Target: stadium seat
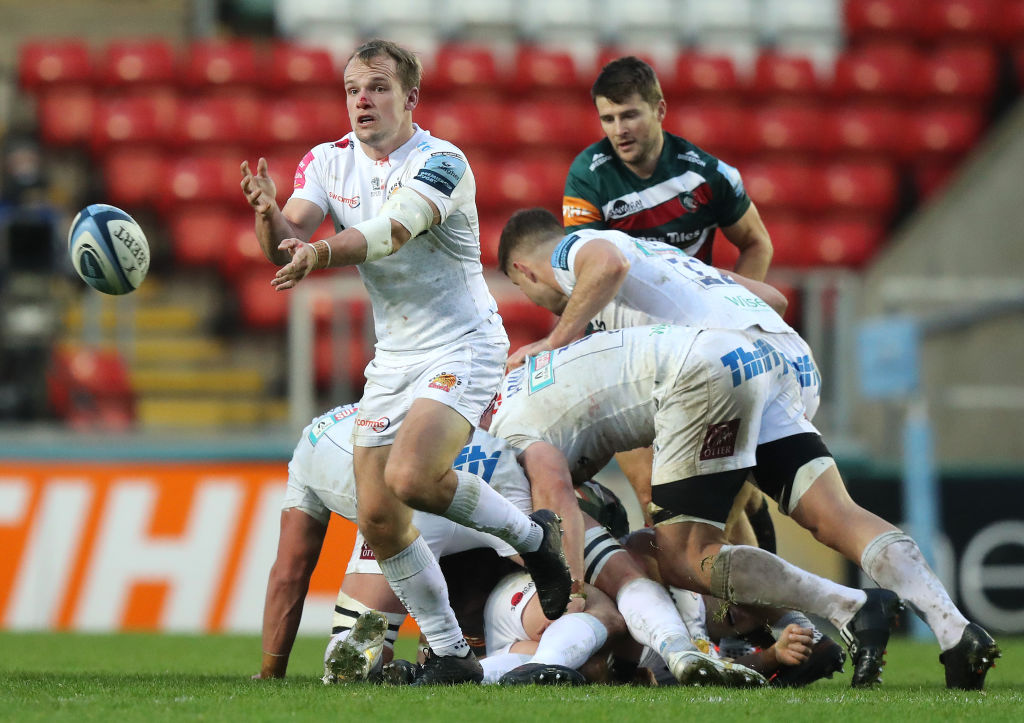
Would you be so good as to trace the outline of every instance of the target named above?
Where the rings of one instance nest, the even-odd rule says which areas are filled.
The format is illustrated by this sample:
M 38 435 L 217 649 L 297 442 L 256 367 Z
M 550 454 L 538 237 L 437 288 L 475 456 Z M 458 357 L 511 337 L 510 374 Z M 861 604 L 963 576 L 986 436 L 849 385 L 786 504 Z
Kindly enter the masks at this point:
M 317 335 L 314 342 L 314 375 L 317 387 L 329 389 L 339 371 L 347 377 L 344 381 L 353 389 L 360 390 L 365 383 L 364 370 L 374 354 L 372 346 L 364 340 L 361 317 L 354 317 L 350 319 L 351 332 L 348 338 L 340 339 L 322 333 Z
M 925 36 L 930 39 L 966 39 L 985 42 L 993 42 L 997 36 L 997 24 L 1000 20 L 999 11 L 1000 2 L 991 0 L 931 0 L 922 6 L 919 20 Z
M 160 116 L 164 110 L 148 97 L 124 97 L 116 96 L 97 104 L 94 114 L 91 144 L 94 153 L 103 154 L 110 146 L 125 144 L 146 144 L 161 145 L 169 139 L 172 124 L 170 116 Z
M 819 92 L 820 88 L 813 64 L 807 56 L 784 55 L 769 51 L 760 53 L 755 64 L 750 90 L 758 95 L 771 98 L 791 96 L 813 96 Z
M 842 53 L 836 60 L 834 77 L 832 86 L 833 92 L 840 100 L 855 97 L 871 97 L 905 101 L 913 99 L 918 87 L 915 80 L 920 76 L 920 55 L 911 44 L 885 44 L 872 46 Z
M 600 136 L 600 126 L 593 105 L 588 101 L 577 103 L 562 101 L 537 101 L 526 100 L 516 103 L 506 111 L 512 135 L 511 141 L 518 147 L 528 147 L 532 149 L 554 147 L 577 152 Z
M 92 62 L 89 49 L 85 42 L 75 39 L 28 40 L 20 45 L 18 53 L 18 75 L 20 87 L 28 92 L 35 92 L 42 88 L 62 84 L 88 85 L 92 78 Z
M 249 141 L 252 137 L 251 133 L 263 119 L 260 107 L 252 96 L 243 95 L 230 97 L 198 98 L 188 100 L 180 105 L 176 117 L 173 138 L 174 142 L 181 146 L 238 144 L 243 141 Z
M 322 120 L 317 116 L 316 106 L 312 103 L 286 97 L 274 101 L 265 106 L 261 114 L 260 122 L 254 125 L 259 129 L 253 140 L 262 147 L 273 147 L 279 144 L 293 144 L 310 148 L 327 139 L 322 133 Z
M 109 41 L 98 59 L 95 75 L 97 82 L 102 85 L 122 92 L 151 86 L 170 86 L 176 84 L 176 58 L 174 50 L 168 42 L 161 38 L 127 38 Z
M 218 88 L 251 87 L 257 85 L 261 75 L 261 70 L 257 64 L 257 56 L 252 42 L 243 40 L 230 41 L 194 41 L 186 50 L 183 71 L 183 81 L 190 88 L 210 91 Z
M 239 160 L 234 152 L 225 151 L 180 157 L 171 162 L 159 206 L 173 213 L 173 208 L 182 203 L 209 202 L 213 203 L 228 202 L 237 204 L 245 201 L 240 192 Z
M 183 266 L 194 267 L 216 268 L 227 253 L 233 228 L 233 214 L 223 206 L 206 203 L 199 199 L 197 203 L 178 205 L 168 217 L 173 255 L 177 263 Z
M 523 158 L 511 157 L 496 164 L 496 183 L 507 210 L 531 206 L 542 206 L 560 215 L 565 179 L 572 159 Z
M 253 213 L 232 207 L 225 214 L 227 221 L 227 227 L 217 246 L 220 255 L 217 262 L 223 278 L 230 280 L 238 278 L 255 269 L 260 269 L 270 275 L 274 270 L 261 251 L 255 235 Z
M 517 292 L 515 295 L 502 296 L 496 297 L 499 312 L 510 341 L 510 351 L 514 351 L 522 346 L 536 341 L 546 336 L 553 327 L 557 319 L 548 311 L 534 304 Z
M 277 291 L 269 284 L 272 277 L 266 270 L 256 270 L 245 273 L 237 280 L 235 288 L 241 320 L 247 328 L 255 330 L 274 330 L 283 328 L 288 315 L 288 295 Z
M 866 263 L 875 253 L 882 239 L 882 226 L 874 222 L 858 220 L 839 220 L 823 219 L 806 225 L 806 244 L 804 260 L 808 266 L 840 266 L 857 268 Z
M 670 101 L 663 127 L 670 132 L 683 137 L 704 150 L 735 164 L 734 155 L 748 152 L 753 146 L 750 127 L 752 115 L 738 105 L 730 102 L 705 101 L 676 103 Z
M 122 431 L 130 427 L 134 419 L 134 394 L 126 364 L 116 350 L 72 345 L 60 345 L 54 350 L 47 376 L 47 389 L 51 407 L 57 416 L 65 420 L 73 428 L 85 431 Z
M 267 159 L 269 172 L 276 185 L 278 205 L 282 207 L 294 190 L 294 181 L 298 164 L 311 148 L 303 145 L 287 146 L 274 146 L 271 153 L 263 154 Z M 250 169 L 255 172 L 259 156 L 254 155 L 249 158 Z M 242 199 L 240 190 L 238 198 Z M 241 158 L 236 165 L 240 164 Z
M 804 265 L 804 254 L 803 249 L 806 244 L 806 223 L 797 215 L 774 212 L 768 207 L 761 216 L 771 239 L 773 247 L 772 268 L 798 268 Z M 718 248 L 733 245 L 723 238 L 715 242 L 715 265 L 720 267 Z M 732 268 L 734 260 L 724 267 Z M 759 205 L 758 210 L 762 210 Z
M 103 156 L 104 179 L 107 197 L 110 203 L 123 208 L 128 208 L 152 204 L 158 200 L 165 188 L 167 176 L 167 163 L 162 149 L 151 146 L 130 145 L 108 149 Z
M 439 103 L 418 110 L 414 116 L 418 124 L 429 131 L 436 137 L 447 139 L 458 139 L 459 147 L 468 152 L 467 147 L 484 147 L 507 146 L 512 142 L 511 127 L 507 106 L 497 102 L 457 99 L 449 102 Z
M 899 195 L 899 180 L 895 163 L 880 160 L 874 161 L 864 160 L 849 162 L 834 162 L 826 164 L 821 170 L 821 187 L 824 192 L 824 200 L 831 210 L 856 212 L 883 222 L 887 222 L 896 206 Z
M 1003 0 L 1001 4 L 998 19 L 996 24 L 998 37 L 1002 43 L 1008 46 L 1024 46 L 1024 0 Z
M 751 127 L 755 147 L 766 151 L 815 154 L 823 151 L 831 147 L 831 139 L 827 137 L 826 115 L 822 109 L 815 105 L 804 104 L 779 103 L 757 107 L 753 113 Z
M 479 45 L 450 43 L 440 47 L 435 55 L 432 68 L 424 74 L 423 85 L 425 90 L 432 94 L 436 92 L 474 92 L 485 91 L 489 93 L 500 92 L 504 80 L 499 73 L 497 61 L 491 48 Z
M 920 19 L 918 11 L 914 4 L 905 0 L 845 0 L 843 7 L 844 11 L 844 25 L 849 40 L 855 43 L 865 39 L 875 40 L 887 37 L 916 38 L 920 32 Z
M 535 96 L 554 93 L 563 98 L 570 92 L 580 91 L 580 98 L 589 101 L 589 95 L 583 92 L 590 85 L 581 79 L 573 55 L 563 50 L 535 45 L 521 44 L 516 49 L 510 89 L 517 93 Z
M 789 160 L 749 162 L 742 167 L 742 178 L 747 192 L 758 208 L 770 213 L 783 212 L 809 212 L 820 210 L 825 201 L 819 175 L 813 165 Z
M 39 89 L 37 93 L 37 116 L 41 138 L 45 144 L 63 147 L 86 147 L 92 135 L 96 99 L 93 91 L 87 86 L 73 85 L 54 85 Z
M 851 154 L 897 158 L 905 156 L 908 148 L 907 127 L 907 113 L 901 105 L 869 101 L 842 104 L 828 110 L 828 125 L 832 128 L 826 133 L 834 139 L 837 150 L 847 155 Z
M 333 59 L 327 49 L 310 47 L 286 42 L 276 42 L 271 49 L 270 64 L 266 74 L 266 83 L 269 90 L 292 92 L 302 88 L 322 88 L 339 92 L 342 86 L 341 74 L 335 68 Z
M 979 139 L 983 130 L 984 120 L 982 112 L 974 107 L 926 107 L 912 112 L 908 126 L 910 149 L 915 156 L 932 155 L 950 156 L 962 154 L 969 150 Z
M 695 94 L 702 95 L 718 95 L 727 98 L 734 97 L 740 92 L 740 85 L 733 59 L 726 55 L 684 51 L 677 56 L 674 65 L 674 74 L 668 77 L 664 83 L 663 91 L 670 96 L 691 97 Z
M 986 101 L 991 98 L 996 89 L 998 66 L 996 54 L 992 46 L 986 44 L 958 45 L 940 47 L 923 60 L 922 77 L 924 95 L 931 97 L 944 97 L 952 100 L 977 101 Z
M 481 262 L 485 268 L 497 268 L 498 257 L 497 253 L 502 229 L 509 213 L 502 214 L 497 212 L 482 214 L 479 221 L 480 229 Z

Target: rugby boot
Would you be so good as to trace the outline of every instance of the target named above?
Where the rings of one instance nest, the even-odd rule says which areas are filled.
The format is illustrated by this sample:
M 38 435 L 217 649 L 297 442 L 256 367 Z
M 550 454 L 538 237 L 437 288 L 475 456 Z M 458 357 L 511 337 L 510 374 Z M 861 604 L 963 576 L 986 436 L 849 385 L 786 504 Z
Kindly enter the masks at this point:
M 409 685 L 416 686 L 441 685 L 453 685 L 465 683 L 474 683 L 479 684 L 483 678 L 483 669 L 475 655 L 471 651 L 463 657 L 453 655 L 447 656 L 438 656 L 432 650 L 428 649 L 424 663 L 420 667 L 415 678 Z
M 336 636 L 331 640 L 325 653 L 323 682 L 327 684 L 367 680 L 371 673 L 380 667 L 388 623 L 387 618 L 377 611 L 369 610 L 359 616 L 347 637 Z
M 873 588 L 865 590 L 867 597 L 866 601 L 849 622 L 840 629 L 841 637 L 848 646 L 853 666 L 852 687 L 868 687 L 881 683 L 881 673 L 885 663 L 884 658 L 886 647 L 891 631 L 898 623 L 898 617 L 905 607 L 897 594 L 891 590 Z
M 838 672 L 842 673 L 847 654 L 840 645 L 827 636 L 822 635 L 821 639 L 812 646 L 812 652 L 806 660 L 796 666 L 781 666 L 773 677 L 769 679 L 769 684 L 776 687 L 802 687 L 823 678 L 831 679 L 834 673 Z
M 562 547 L 561 519 L 552 510 L 540 509 L 531 514 L 530 518 L 543 529 L 543 538 L 537 551 L 520 554 L 537 588 L 537 594 L 544 614 L 550 621 L 560 617 L 567 607 L 572 584 L 571 576 Z
M 409 685 L 413 683 L 420 671 L 420 665 L 403 659 L 394 659 L 394 660 L 382 666 L 380 678 L 379 682 L 388 685 Z
M 977 624 L 969 623 L 957 645 L 941 653 L 938 660 L 945 666 L 945 674 L 947 689 L 982 690 L 988 669 L 995 665 L 995 660 L 1001 656 L 1001 651 L 991 636 Z
M 586 678 L 578 671 L 562 665 L 537 663 L 528 663 L 510 670 L 499 679 L 498 684 L 506 686 L 521 685 L 567 685 L 572 686 L 583 685 L 587 683 Z
M 767 681 L 760 673 L 748 667 L 694 650 L 667 652 L 665 660 L 671 672 L 680 684 L 698 686 L 713 685 L 737 688 L 754 688 L 766 685 Z

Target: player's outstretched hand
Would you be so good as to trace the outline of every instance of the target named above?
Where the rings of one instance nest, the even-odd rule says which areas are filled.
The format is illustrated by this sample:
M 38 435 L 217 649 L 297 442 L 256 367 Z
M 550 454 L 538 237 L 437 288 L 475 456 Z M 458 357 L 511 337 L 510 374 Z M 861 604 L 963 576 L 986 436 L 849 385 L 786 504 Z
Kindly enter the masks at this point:
M 524 364 L 528 356 L 533 356 L 539 353 L 550 349 L 551 347 L 546 338 L 521 347 L 510 355 L 506 362 L 506 372 L 516 368 Z
M 279 269 L 271 283 L 276 290 L 280 291 L 292 288 L 309 274 L 313 267 L 316 258 L 316 254 L 311 245 L 296 238 L 284 239 L 278 246 L 279 250 L 287 251 L 291 255 L 292 259 L 288 264 Z
M 276 200 L 276 186 L 268 171 L 268 164 L 265 158 L 259 157 L 256 174 L 252 174 L 247 160 L 242 162 L 240 169 L 242 178 L 241 187 L 250 206 L 258 213 L 262 215 L 270 214 L 277 207 Z
M 797 665 L 805 661 L 812 652 L 813 638 L 813 630 L 802 628 L 795 624 L 790 624 L 782 632 L 775 644 L 775 652 L 780 665 Z

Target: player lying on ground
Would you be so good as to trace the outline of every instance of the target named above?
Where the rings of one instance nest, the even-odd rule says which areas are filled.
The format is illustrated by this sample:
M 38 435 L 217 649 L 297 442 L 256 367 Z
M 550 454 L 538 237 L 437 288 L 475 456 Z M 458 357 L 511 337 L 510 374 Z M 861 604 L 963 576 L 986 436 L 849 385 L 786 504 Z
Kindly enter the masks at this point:
M 667 583 L 736 602 L 776 606 L 820 615 L 838 628 L 849 646 L 854 665 L 853 686 L 879 683 L 886 641 L 905 599 L 921 614 L 939 639 L 948 687 L 979 689 L 999 649 L 987 632 L 962 616 L 910 537 L 851 500 L 833 459 L 808 418 L 794 369 L 773 345 L 776 336 L 751 330 L 706 330 L 662 325 L 596 333 L 552 352 L 543 352 L 506 376 L 490 431 L 523 450 L 541 444 L 553 469 L 561 463 L 574 483 L 588 479 L 618 451 L 655 445 L 651 514 L 655 522 L 661 574 Z M 815 576 L 757 547 L 729 544 L 722 531 L 736 494 L 751 471 L 760 488 L 779 503 L 781 510 L 861 568 L 884 589 L 858 590 Z

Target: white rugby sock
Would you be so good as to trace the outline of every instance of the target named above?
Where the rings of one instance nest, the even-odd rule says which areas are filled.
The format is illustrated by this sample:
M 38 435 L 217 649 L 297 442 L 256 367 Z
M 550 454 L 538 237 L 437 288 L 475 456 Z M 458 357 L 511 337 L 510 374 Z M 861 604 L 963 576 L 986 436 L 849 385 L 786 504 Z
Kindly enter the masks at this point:
M 861 567 L 880 587 L 892 590 L 913 607 L 935 633 L 942 650 L 948 650 L 959 642 L 967 625 L 968 621 L 953 603 L 946 589 L 927 563 L 914 539 L 899 531 L 891 531 L 879 535 L 865 547 L 861 560 Z
M 578 670 L 607 640 L 608 632 L 604 624 L 593 615 L 583 612 L 564 615 L 555 621 L 544 631 L 534 654 L 529 662 L 559 665 Z
M 514 653 L 507 653 L 503 654 L 488 656 L 480 660 L 484 673 L 482 684 L 486 685 L 491 684 L 497 684 L 499 680 L 505 673 L 530 661 L 530 655 Z
M 511 502 L 494 490 L 481 478 L 465 471 L 455 470 L 458 482 L 452 501 L 444 514 L 446 518 L 467 527 L 491 534 L 508 543 L 520 553 L 532 552 L 538 550 L 543 537 L 542 529 Z
M 417 536 L 413 543 L 396 555 L 385 560 L 378 560 L 381 569 L 396 595 L 416 621 L 432 650 L 438 655 L 456 655 L 463 656 L 470 651 L 449 602 L 447 585 L 439 565 L 422 536 Z
M 617 594 L 616 603 L 633 638 L 663 656 L 668 652 L 696 649 L 689 632 L 666 589 L 651 579 L 639 578 L 624 585 Z
M 728 601 L 794 609 L 816 614 L 827 619 L 838 628 L 848 623 L 867 599 L 864 591 L 844 586 L 803 570 L 768 552 L 755 547 L 740 545 L 724 545 L 713 560 L 711 571 L 711 593 Z
M 668 590 L 676 608 L 692 639 L 706 641 L 710 644 L 710 639 L 706 624 L 706 606 L 702 595 L 690 590 L 669 586 Z

